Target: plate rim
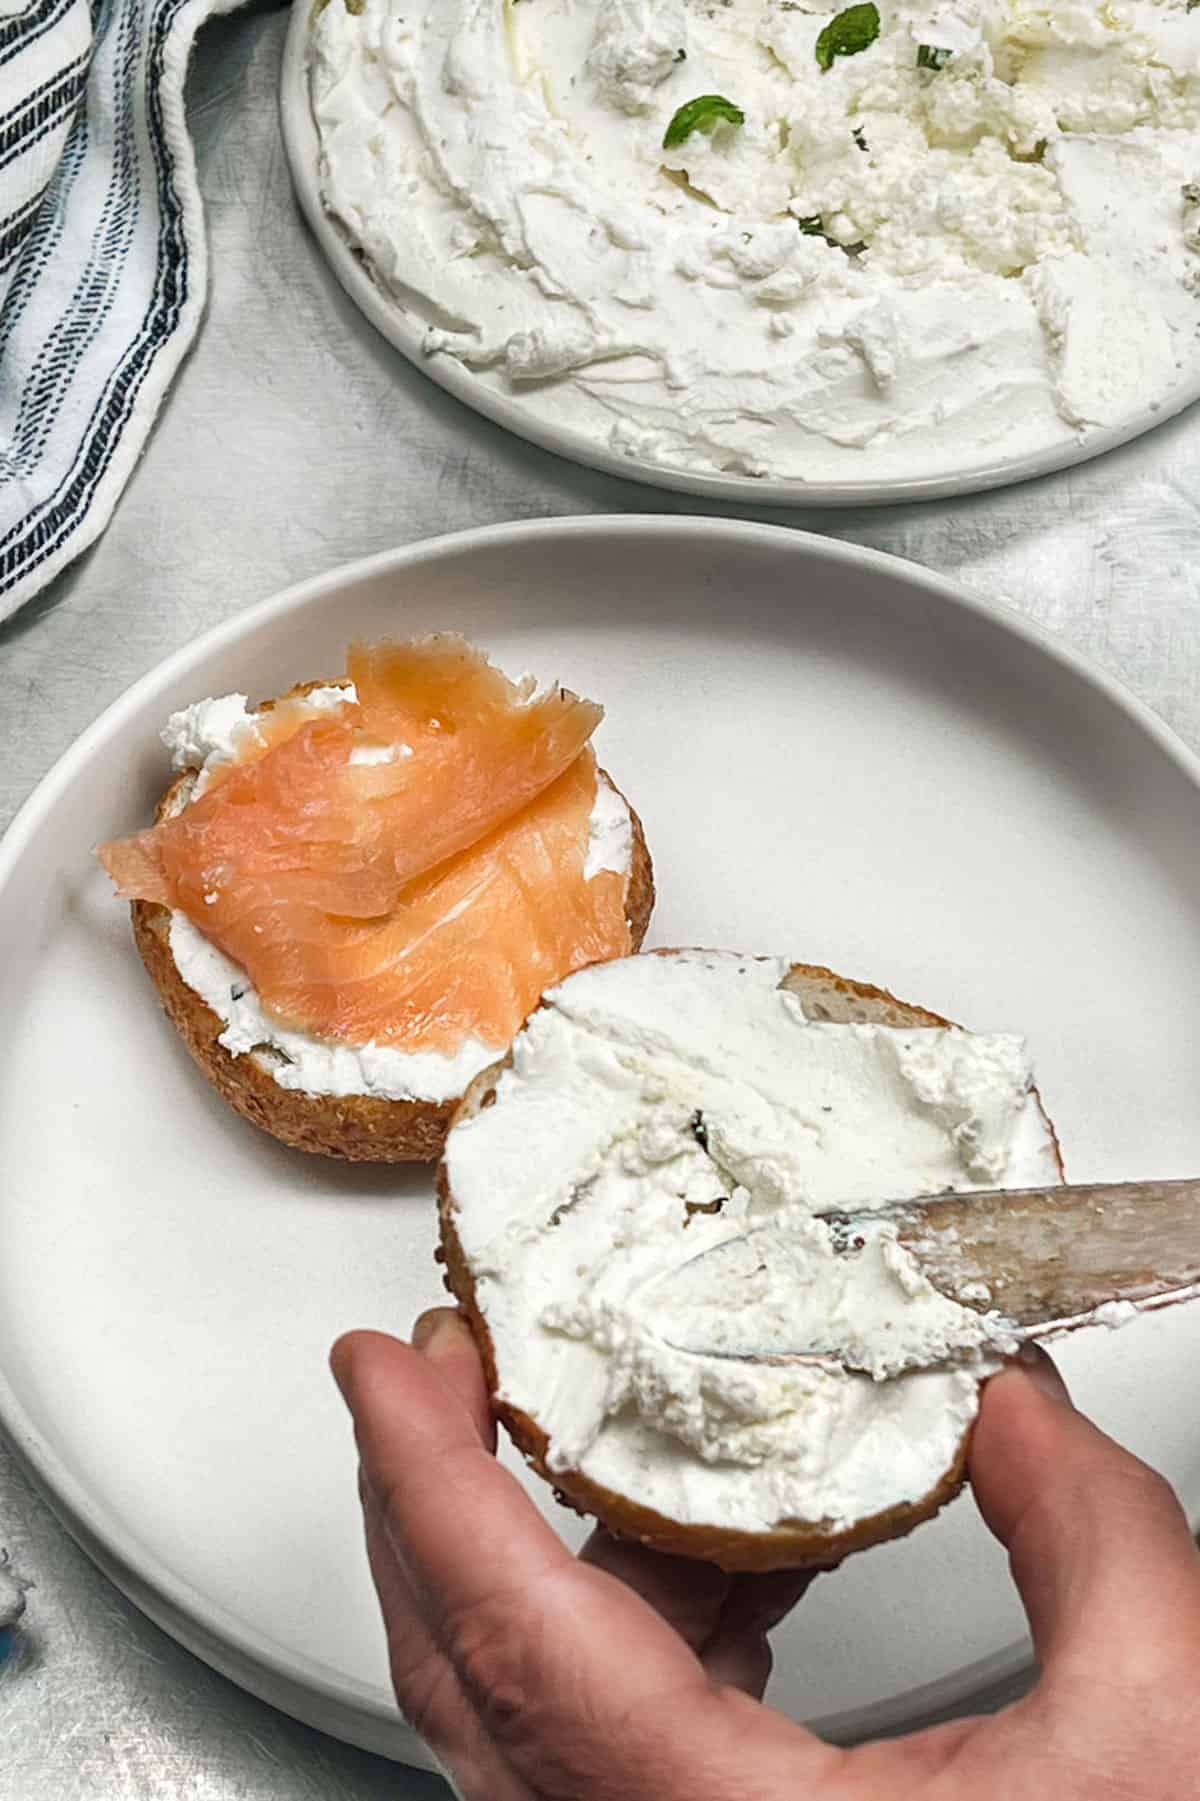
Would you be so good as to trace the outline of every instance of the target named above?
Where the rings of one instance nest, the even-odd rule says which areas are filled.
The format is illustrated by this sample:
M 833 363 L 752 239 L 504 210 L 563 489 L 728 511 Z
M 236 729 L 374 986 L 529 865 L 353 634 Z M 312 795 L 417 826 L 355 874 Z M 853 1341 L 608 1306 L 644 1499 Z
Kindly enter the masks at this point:
M 896 555 L 778 524 L 702 515 L 606 514 L 543 518 L 482 526 L 420 539 L 346 562 L 301 580 L 232 615 L 162 659 L 128 685 L 58 758 L 29 795 L 0 839 L 0 898 L 26 852 L 92 755 L 152 694 L 265 625 L 328 599 L 365 580 L 457 556 L 532 541 L 683 539 L 767 546 L 809 565 L 836 564 L 887 577 L 1028 645 L 1129 719 L 1200 793 L 1200 758 L 1156 712 L 1121 681 L 1063 640 L 1007 605 Z M 397 1712 L 371 1685 L 338 1676 L 316 1659 L 294 1655 L 205 1595 L 124 1530 L 121 1519 L 91 1496 L 22 1405 L 0 1364 L 0 1428 L 35 1487 L 87 1554 L 147 1615 L 205 1661 L 278 1707 L 366 1748 L 429 1768 L 428 1753 Z M 1019 1642 L 957 1670 L 951 1679 L 959 1696 L 973 1674 L 981 1689 L 1007 1687 L 1029 1667 L 1029 1647 Z M 879 1706 L 880 1732 L 921 1724 L 910 1707 L 924 1698 L 931 1720 L 944 1714 L 944 1692 L 940 1681 Z M 836 1740 L 854 1709 L 816 1718 L 815 1729 Z M 296 1712 L 295 1691 L 313 1697 L 324 1717 Z
M 520 402 L 492 389 L 451 356 L 427 357 L 421 348 L 425 328 L 409 320 L 401 304 L 384 295 L 341 227 L 325 210 L 320 194 L 318 137 L 309 101 L 307 47 L 315 9 L 310 0 L 298 0 L 292 11 L 281 59 L 278 107 L 284 148 L 297 201 L 330 269 L 359 312 L 417 371 L 466 406 L 518 438 L 589 469 L 663 490 L 727 502 L 792 508 L 865 508 L 950 498 L 1018 484 L 1086 463 L 1126 444 L 1174 418 L 1200 400 L 1200 366 L 1190 382 L 1181 383 L 1158 407 L 1144 407 L 1118 425 L 1098 429 L 1084 438 L 1018 457 L 975 465 L 961 473 L 870 481 L 807 482 L 797 478 L 734 476 L 673 469 L 614 452 L 577 429 L 552 424 L 526 413 Z

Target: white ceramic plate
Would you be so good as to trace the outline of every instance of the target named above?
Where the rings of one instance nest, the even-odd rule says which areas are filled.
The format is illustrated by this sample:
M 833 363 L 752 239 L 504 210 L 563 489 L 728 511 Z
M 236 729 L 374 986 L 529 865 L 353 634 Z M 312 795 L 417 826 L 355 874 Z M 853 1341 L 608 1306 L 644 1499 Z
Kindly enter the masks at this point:
M 167 775 L 156 733 L 171 708 L 236 687 L 258 697 L 338 668 L 349 636 L 461 628 L 513 669 L 531 669 L 605 700 L 602 756 L 644 815 L 661 891 L 651 941 L 728 946 L 823 961 L 980 1027 L 1025 1030 L 1075 1177 L 1175 1175 L 1200 1169 L 1200 906 L 1192 849 L 1200 839 L 1200 769 L 1162 725 L 1116 686 L 1022 622 L 901 561 L 767 526 L 626 517 L 495 528 L 405 549 L 307 583 L 211 632 L 140 681 L 92 727 L 37 790 L 0 850 L 0 1421 L 73 1531 L 145 1610 L 211 1662 L 288 1711 L 365 1746 L 420 1761 L 422 1751 L 395 1718 L 360 1537 L 349 1426 L 324 1367 L 333 1336 L 355 1324 L 401 1330 L 440 1293 L 429 1175 L 347 1167 L 286 1151 L 230 1113 L 198 1075 L 159 1010 L 90 845 L 145 821 Z M 1021 1669 L 1027 1654 L 1003 1559 L 964 1499 L 938 1522 L 823 1579 L 779 1637 L 775 1701 L 845 1737 L 917 1720 Z M 1200 1308 L 1073 1343 L 1063 1355 L 1083 1401 L 1113 1430 L 1165 1470 L 1200 1511 L 1200 1436 L 1183 1398 L 1200 1354 Z M 564 1531 L 576 1528 L 534 1487 Z
M 340 226 L 325 210 L 320 196 L 318 135 L 309 103 L 307 49 L 312 10 L 309 0 L 300 0 L 292 11 L 281 72 L 280 108 L 283 138 L 297 196 L 310 226 L 341 285 L 369 321 L 420 370 L 461 401 L 518 436 L 589 467 L 654 486 L 728 501 L 798 507 L 861 506 L 930 499 L 1011 484 L 1083 462 L 1138 436 L 1181 411 L 1200 396 L 1200 367 L 1158 407 L 1141 409 L 1114 427 L 1094 430 L 1069 443 L 1026 456 L 989 461 L 920 478 L 825 483 L 688 472 L 616 453 L 585 433 L 545 420 L 527 401 L 504 390 L 485 374 L 475 374 L 450 356 L 427 357 L 422 349 L 427 323 L 380 289 Z

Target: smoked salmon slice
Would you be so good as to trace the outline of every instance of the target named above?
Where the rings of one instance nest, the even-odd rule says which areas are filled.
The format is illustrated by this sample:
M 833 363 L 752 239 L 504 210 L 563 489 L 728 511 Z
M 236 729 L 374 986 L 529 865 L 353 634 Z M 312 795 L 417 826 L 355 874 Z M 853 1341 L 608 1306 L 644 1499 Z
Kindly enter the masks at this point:
M 589 741 L 603 710 L 558 688 L 534 697 L 530 683 L 514 684 L 463 639 L 443 635 L 412 643 L 352 647 L 345 672 L 355 691 L 342 708 L 314 715 L 299 698 L 266 712 L 234 762 L 211 771 L 205 791 L 174 816 L 143 832 L 100 846 L 99 856 L 124 896 L 177 909 L 247 973 L 265 1007 L 285 1025 L 352 1043 L 377 1042 L 453 1053 L 468 1035 L 505 1045 L 546 988 L 585 962 L 629 953 L 631 937 L 625 909 L 628 874 L 585 871 L 598 776 Z
M 586 962 L 629 953 L 630 933 L 625 914 L 626 878 L 609 869 L 583 879 L 598 774 L 589 749 L 547 790 L 483 841 L 408 884 L 394 912 L 384 920 L 364 922 L 335 918 L 314 909 L 296 910 L 289 919 L 287 944 L 276 942 L 267 975 L 273 1011 L 331 1037 L 453 1052 L 470 1034 L 496 1046 L 507 1044 L 546 988 Z

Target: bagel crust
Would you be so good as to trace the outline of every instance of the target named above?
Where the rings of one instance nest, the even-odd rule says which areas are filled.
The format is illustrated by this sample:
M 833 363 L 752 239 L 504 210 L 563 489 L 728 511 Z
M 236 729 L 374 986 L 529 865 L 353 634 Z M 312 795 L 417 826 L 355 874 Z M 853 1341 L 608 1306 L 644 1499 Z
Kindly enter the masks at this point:
M 182 978 L 169 944 L 171 910 L 155 902 L 133 901 L 131 909 L 133 937 L 165 1011 L 205 1076 L 238 1113 L 283 1143 L 297 1149 L 357 1162 L 427 1162 L 438 1158 L 458 1100 L 394 1099 L 373 1095 L 315 1095 L 283 1087 L 273 1076 L 276 1054 L 267 1045 L 236 1056 L 219 1042 L 226 1024 Z M 634 951 L 641 948 L 655 899 L 652 863 L 639 816 L 626 799 L 634 839 L 625 907 Z M 197 771 L 185 769 L 170 786 L 156 808 L 156 823 L 175 814 L 187 804 Z M 287 698 L 296 697 L 325 684 L 315 682 L 299 685 Z M 619 791 L 602 770 L 597 775 Z
M 825 1521 L 797 1521 L 754 1532 L 668 1518 L 630 1495 L 609 1489 L 576 1470 L 549 1469 L 549 1437 L 533 1416 L 502 1399 L 494 1343 L 456 1227 L 456 1205 L 443 1161 L 438 1170 L 440 1242 L 438 1256 L 444 1267 L 444 1283 L 471 1327 L 483 1361 L 493 1411 L 529 1466 L 550 1485 L 560 1503 L 580 1515 L 593 1517 L 614 1535 L 665 1553 L 711 1562 L 727 1572 L 763 1572 L 786 1569 L 832 1570 L 853 1553 L 901 1537 L 937 1514 L 964 1486 L 971 1427 L 964 1432 L 951 1463 L 925 1495 L 838 1528 Z M 846 978 L 822 966 L 795 963 L 781 985 L 801 997 L 807 1017 L 837 1023 L 874 1023 L 902 1027 L 949 1027 L 954 1023 L 923 1007 L 901 1001 L 885 989 Z M 511 1054 L 477 1076 L 466 1092 L 450 1126 L 492 1105 L 500 1076 L 511 1063 Z M 1064 1174 L 1060 1144 L 1035 1087 L 1033 1094 L 1045 1123 L 1060 1177 Z M 663 949 L 648 954 L 672 957 L 678 951 Z

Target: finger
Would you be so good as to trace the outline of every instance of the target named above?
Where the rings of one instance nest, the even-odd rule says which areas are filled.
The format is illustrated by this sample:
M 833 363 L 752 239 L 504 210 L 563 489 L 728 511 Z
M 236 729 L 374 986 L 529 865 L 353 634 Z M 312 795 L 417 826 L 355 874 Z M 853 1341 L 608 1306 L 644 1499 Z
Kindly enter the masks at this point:
M 467 1409 L 482 1443 L 494 1453 L 496 1445 L 496 1431 L 483 1364 L 473 1335 L 465 1319 L 455 1309 L 437 1308 L 426 1311 L 414 1323 L 411 1342 L 437 1369 L 442 1379 Z
M 487 1739 L 453 1669 L 424 1624 L 411 1591 L 391 1549 L 377 1498 L 360 1474 L 360 1490 L 370 1568 L 386 1626 L 391 1679 L 400 1711 L 453 1779 L 464 1801 L 534 1801 L 533 1791 L 512 1770 Z
M 603 1527 L 596 1528 L 580 1552 L 581 1561 L 607 1572 L 643 1599 L 699 1656 L 719 1627 L 723 1609 L 733 1588 L 733 1579 L 713 1565 L 653 1551 L 641 1545 L 613 1538 Z
M 353 1414 L 364 1473 L 381 1504 L 398 1559 L 418 1595 L 427 1594 L 430 1614 L 442 1623 L 505 1591 L 535 1593 L 542 1581 L 555 1581 L 573 1559 L 512 1476 L 493 1461 L 471 1400 L 445 1380 L 433 1360 L 394 1339 L 376 1333 L 352 1333 L 335 1344 L 331 1359 L 335 1377 Z
M 651 1551 L 644 1546 L 616 1539 L 601 1526 L 595 1530 L 580 1553 L 580 1559 L 608 1572 L 640 1595 L 669 1624 L 699 1657 L 711 1681 L 724 1683 L 760 1698 L 770 1674 L 771 1656 L 766 1636 L 798 1601 L 812 1580 L 813 1572 L 790 1571 L 733 1576 L 706 1562 Z
M 778 1626 L 804 1596 L 819 1572 L 815 1570 L 784 1570 L 776 1572 L 744 1574 L 738 1577 L 722 1613 L 721 1628 L 723 1632 L 753 1631 L 768 1632 Z
M 438 1646 L 446 1653 L 489 1738 L 538 1793 L 628 1801 L 644 1792 L 651 1768 L 660 1794 L 665 1774 L 676 1766 L 692 1785 L 701 1778 L 697 1760 L 727 1757 L 726 1717 L 700 1664 L 672 1629 L 618 1580 L 573 1558 L 516 1481 L 483 1449 L 476 1422 L 422 1355 L 381 1335 L 357 1334 L 335 1346 L 334 1369 L 353 1413 L 364 1470 L 380 1504 L 388 1540 Z M 817 1740 L 789 1728 L 789 1767 L 800 1775 L 806 1758 L 825 1755 Z
M 988 1382 L 972 1444 L 969 1469 L 977 1502 L 990 1529 L 1008 1547 L 1013 1573 L 1027 1612 L 1038 1656 L 1048 1674 L 1066 1679 L 1094 1673 L 1099 1646 L 1106 1672 L 1120 1682 L 1152 1683 L 1182 1667 L 1193 1667 L 1200 1652 L 1200 1561 L 1184 1513 L 1167 1483 L 1074 1410 L 1051 1362 L 1042 1352 L 1033 1364 L 1017 1365 Z
M 398 1705 L 406 1720 L 439 1754 L 466 1731 L 474 1715 L 456 1690 L 451 1669 L 422 1621 L 411 1592 L 388 1543 L 377 1500 L 360 1472 L 359 1488 L 370 1569 L 386 1627 L 390 1671 Z
M 466 1801 L 532 1801 L 533 1792 L 492 1748 L 449 1660 L 435 1642 L 390 1543 L 378 1499 L 360 1465 L 358 1484 L 370 1570 L 385 1623 L 391 1680 L 400 1712 L 433 1752 Z M 494 1444 L 494 1431 L 482 1369 L 470 1331 L 452 1309 L 433 1309 L 420 1316 L 413 1327 L 413 1343 L 437 1369 L 439 1377 L 476 1422 L 481 1438 Z M 348 1333 L 334 1348 L 334 1363 L 354 1357 L 362 1347 L 352 1341 L 382 1335 Z
M 711 1680 L 734 1686 L 759 1699 L 765 1691 L 773 1662 L 768 1635 L 802 1599 L 815 1576 L 815 1571 L 782 1571 L 760 1574 L 744 1574 L 737 1578 L 724 1605 L 718 1625 L 701 1658 Z

